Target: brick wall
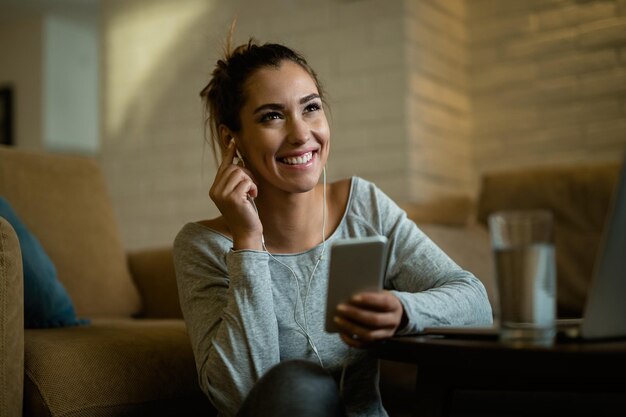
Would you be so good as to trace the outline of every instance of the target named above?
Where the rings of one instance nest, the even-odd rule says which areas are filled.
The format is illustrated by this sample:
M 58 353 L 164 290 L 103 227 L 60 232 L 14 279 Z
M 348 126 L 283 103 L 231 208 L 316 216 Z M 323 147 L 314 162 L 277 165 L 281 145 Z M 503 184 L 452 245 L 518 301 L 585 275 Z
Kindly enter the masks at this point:
M 473 107 L 473 142 L 476 172 L 533 165 L 576 163 L 584 161 L 618 159 L 623 153 L 626 140 L 626 0 L 529 0 L 521 1 L 469 0 L 467 4 L 467 17 L 471 58 L 470 75 L 470 88 Z
M 332 148 L 328 171 L 330 179 L 358 175 L 374 181 L 393 197 L 406 196 L 408 166 L 404 99 L 406 84 L 404 44 L 404 2 L 400 0 L 319 1 L 315 2 L 274 0 L 256 1 L 209 2 L 205 0 L 106 0 L 102 2 L 103 58 L 103 141 L 100 159 L 107 175 L 126 246 L 130 248 L 170 244 L 184 222 L 215 216 L 219 214 L 207 195 L 215 170 L 208 146 L 203 154 L 202 113 L 198 93 L 208 80 L 208 75 L 219 54 L 233 15 L 238 15 L 235 43 L 245 42 L 250 34 L 262 41 L 277 41 L 290 45 L 304 53 L 325 84 L 331 107 Z
M 248 36 L 289 44 L 305 54 L 324 82 L 331 107 L 332 149 L 329 165 L 330 180 L 357 174 L 375 182 L 397 202 L 425 201 L 452 194 L 476 195 L 479 173 L 495 169 L 620 158 L 626 142 L 626 0 L 322 0 L 315 2 L 277 0 L 216 2 L 201 0 L 104 0 L 102 4 L 103 54 L 103 126 L 101 160 L 110 184 L 127 248 L 169 244 L 184 222 L 218 215 L 207 194 L 216 169 L 208 148 L 203 148 L 202 114 L 198 96 L 219 53 L 233 16 L 239 15 L 235 43 L 245 42 Z
M 463 0 L 406 0 L 407 64 L 408 72 L 407 123 L 409 130 L 408 141 L 410 152 L 410 200 L 415 201 L 431 200 L 448 195 L 468 194 L 474 185 L 471 140 L 471 104 L 468 87 L 470 52 L 467 47 L 468 37 L 466 21 L 466 6 Z

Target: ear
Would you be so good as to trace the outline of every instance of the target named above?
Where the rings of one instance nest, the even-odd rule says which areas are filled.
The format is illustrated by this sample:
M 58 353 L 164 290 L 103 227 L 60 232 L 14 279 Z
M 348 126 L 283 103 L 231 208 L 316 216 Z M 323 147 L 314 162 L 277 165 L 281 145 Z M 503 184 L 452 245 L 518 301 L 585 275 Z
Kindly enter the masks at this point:
M 222 153 L 223 154 L 230 143 L 235 137 L 235 136 L 231 130 L 226 126 L 222 124 L 222 125 L 219 126 L 219 136 L 220 146 Z

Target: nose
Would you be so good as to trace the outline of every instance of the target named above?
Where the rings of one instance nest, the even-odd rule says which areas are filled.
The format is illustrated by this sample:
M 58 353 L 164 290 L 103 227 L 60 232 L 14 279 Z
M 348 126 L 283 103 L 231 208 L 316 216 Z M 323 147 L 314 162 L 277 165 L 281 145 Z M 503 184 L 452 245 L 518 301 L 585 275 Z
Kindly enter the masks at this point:
M 290 144 L 296 145 L 300 145 L 307 142 L 310 138 L 311 130 L 309 124 L 304 120 L 300 117 L 294 117 L 289 119 L 288 128 L 288 140 Z

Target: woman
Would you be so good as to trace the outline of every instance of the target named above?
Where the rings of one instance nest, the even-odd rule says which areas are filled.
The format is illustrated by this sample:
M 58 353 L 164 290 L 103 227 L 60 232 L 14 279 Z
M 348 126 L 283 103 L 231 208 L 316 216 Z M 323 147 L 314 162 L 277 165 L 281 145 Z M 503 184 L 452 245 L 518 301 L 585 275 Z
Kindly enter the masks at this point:
M 201 386 L 222 416 L 311 415 L 386 416 L 377 387 L 378 373 L 377 359 L 366 348 L 375 341 L 437 325 L 483 325 L 491 323 L 491 311 L 484 287 L 472 274 L 461 269 L 427 238 L 395 203 L 373 184 L 357 177 L 326 185 L 325 168 L 330 146 L 330 132 L 324 109 L 324 95 L 317 77 L 303 57 L 285 46 L 274 44 L 259 45 L 250 40 L 219 60 L 210 81 L 201 93 L 211 122 L 213 151 L 220 148 L 222 159 L 209 195 L 223 215 L 211 220 L 186 224 L 175 239 L 174 254 L 181 304 L 195 355 Z M 324 313 L 329 265 L 326 248 L 339 238 L 385 235 L 391 245 L 383 291 L 359 294 L 340 307 L 335 322 L 342 333 L 338 335 L 324 332 Z

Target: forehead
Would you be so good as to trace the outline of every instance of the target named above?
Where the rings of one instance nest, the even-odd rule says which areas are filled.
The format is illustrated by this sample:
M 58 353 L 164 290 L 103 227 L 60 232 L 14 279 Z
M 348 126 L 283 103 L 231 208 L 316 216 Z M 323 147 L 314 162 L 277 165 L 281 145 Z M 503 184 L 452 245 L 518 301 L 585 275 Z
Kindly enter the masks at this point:
M 264 67 L 256 71 L 249 77 L 244 86 L 246 101 L 244 108 L 249 106 L 254 108 L 259 105 L 270 103 L 283 103 L 293 100 L 298 100 L 302 97 L 309 95 L 313 93 L 319 94 L 317 87 L 314 80 L 310 74 L 298 64 L 291 61 L 286 60 L 281 63 L 279 67 Z

